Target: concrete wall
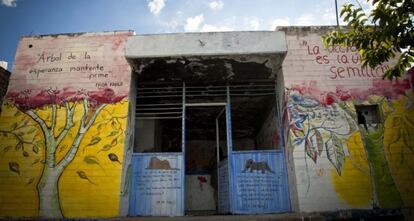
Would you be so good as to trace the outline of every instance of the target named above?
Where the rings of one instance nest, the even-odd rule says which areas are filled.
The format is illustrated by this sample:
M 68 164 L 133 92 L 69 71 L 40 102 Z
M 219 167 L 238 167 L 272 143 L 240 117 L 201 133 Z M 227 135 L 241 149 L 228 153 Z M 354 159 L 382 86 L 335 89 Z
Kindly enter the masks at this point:
M 211 175 L 202 174 L 200 175 L 185 175 L 185 209 L 189 211 L 216 210 L 217 193 L 213 186 L 217 186 L 217 184 L 211 184 L 218 180 L 213 180 Z
M 280 143 L 280 137 L 278 127 L 278 123 L 277 115 L 275 112 L 275 108 L 272 108 L 262 125 L 256 137 L 256 142 L 257 146 L 256 148 L 261 150 L 272 149 L 277 149 L 281 148 Z
M 392 82 L 381 79 L 382 73 L 393 63 L 386 63 L 374 68 L 362 68 L 359 56 L 355 47 L 334 46 L 324 50 L 320 37 L 333 28 L 323 27 L 289 27 L 279 29 L 286 32 L 288 51 L 283 67 L 285 91 L 284 115 L 287 119 L 284 126 L 289 128 L 287 135 L 288 157 L 291 161 L 289 167 L 290 176 L 293 172 L 297 175 L 290 180 L 296 180 L 297 202 L 300 211 L 324 211 L 355 208 L 362 209 L 377 206 L 382 208 L 409 207 L 414 206 L 414 194 L 411 187 L 414 183 L 414 157 L 413 153 L 414 141 L 413 131 L 414 121 L 413 91 L 407 78 Z M 358 125 L 355 105 L 366 105 L 371 104 L 379 105 L 381 123 L 374 125 Z
M 0 118 L 0 200 L 0 217 L 43 217 L 48 218 L 71 217 L 113 217 L 120 215 L 121 175 L 125 142 L 130 143 L 132 134 L 127 132 L 128 97 L 129 93 L 131 73 L 130 67 L 124 58 L 126 38 L 133 32 L 107 32 L 29 37 L 23 37 L 19 43 L 5 103 Z

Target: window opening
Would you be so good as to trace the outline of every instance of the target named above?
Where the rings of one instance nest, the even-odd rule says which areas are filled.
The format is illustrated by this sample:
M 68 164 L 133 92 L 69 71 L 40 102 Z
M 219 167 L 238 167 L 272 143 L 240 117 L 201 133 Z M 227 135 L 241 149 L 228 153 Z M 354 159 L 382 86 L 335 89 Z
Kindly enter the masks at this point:
M 148 86 L 138 85 L 137 91 L 135 127 L 134 146 L 134 152 L 138 153 L 159 152 L 181 152 L 182 114 L 182 92 L 183 88 L 180 86 L 169 86 L 165 87 L 153 86 Z
M 252 86 L 248 92 L 242 93 L 236 90 L 230 90 L 232 128 L 233 150 L 237 151 L 250 150 L 268 150 L 280 148 L 279 141 L 279 136 L 277 128 L 277 117 L 275 91 L 275 83 L 270 83 L 268 84 L 258 85 Z
M 355 105 L 356 112 L 357 114 L 357 118 L 358 124 L 364 125 L 364 126 L 367 130 L 368 126 L 369 125 L 373 125 L 381 123 L 381 121 L 379 109 L 378 105 Z

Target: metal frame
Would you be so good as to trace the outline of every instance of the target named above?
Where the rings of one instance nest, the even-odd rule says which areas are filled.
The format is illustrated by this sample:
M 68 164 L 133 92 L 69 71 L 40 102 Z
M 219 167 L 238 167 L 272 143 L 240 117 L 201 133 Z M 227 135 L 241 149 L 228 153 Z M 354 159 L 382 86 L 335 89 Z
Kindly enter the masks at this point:
M 213 103 L 194 103 L 184 104 L 185 107 L 198 107 L 217 106 L 223 106 L 223 108 L 216 117 L 215 121 L 216 123 L 216 152 L 217 178 L 217 186 L 219 187 L 220 180 L 219 169 L 220 162 L 219 155 L 220 153 L 219 148 L 219 119 L 221 116 L 226 110 L 227 103 L 223 102 L 215 102 L 217 103 L 211 102 Z M 217 191 L 217 198 L 219 201 L 220 197 L 220 191 Z M 183 124 L 185 124 L 185 116 L 183 116 Z M 228 129 L 226 126 L 226 132 L 228 136 Z M 228 148 L 228 142 L 227 144 L 227 150 Z M 185 135 L 183 138 L 185 139 Z M 185 143 L 185 141 L 182 142 Z
M 172 98 L 172 103 L 156 103 L 164 100 L 157 101 L 142 100 L 144 103 L 139 104 L 137 101 L 136 119 L 181 119 L 181 127 L 182 131 L 181 144 L 181 153 L 183 158 L 182 165 L 183 170 L 181 175 L 183 181 L 182 202 L 183 214 L 185 214 L 185 164 L 186 142 L 186 109 L 193 107 L 207 107 L 220 106 L 224 107 L 217 116 L 215 120 L 216 126 L 216 150 L 217 178 L 218 186 L 220 186 L 220 137 L 219 119 L 225 112 L 226 126 L 227 156 L 228 189 L 229 195 L 229 211 L 232 212 L 236 209 L 231 195 L 233 194 L 232 187 L 234 182 L 231 172 L 233 165 L 233 150 L 232 127 L 231 104 L 231 96 L 258 96 L 275 95 L 275 113 L 280 124 L 281 120 L 280 106 L 278 99 L 277 87 L 275 83 L 263 85 L 258 85 L 206 86 L 193 86 L 187 87 L 183 81 L 182 87 L 164 87 L 142 88 L 137 89 L 141 95 L 136 97 L 139 99 L 146 98 Z M 190 102 L 194 97 L 223 97 L 226 102 L 202 102 L 198 103 Z M 284 148 L 281 150 L 269 150 L 269 152 L 285 152 Z M 286 160 L 284 156 L 284 166 L 283 170 L 287 172 L 286 165 Z M 217 196 L 220 200 L 220 191 L 217 191 Z M 289 207 L 291 210 L 291 203 L 289 198 Z M 179 103 L 177 98 L 181 98 L 181 102 Z M 236 151 L 239 152 L 247 152 L 245 151 Z M 237 93 L 230 93 L 233 91 Z
M 182 161 L 182 172 L 181 174 L 183 182 L 182 201 L 181 200 L 182 204 L 183 211 L 182 212 L 185 216 L 185 189 L 186 191 L 185 184 L 185 155 L 186 150 L 185 145 L 185 137 L 186 139 L 185 133 L 186 129 L 185 125 L 186 105 L 186 91 L 185 82 L 183 82 L 182 93 L 182 137 L 182 142 L 181 151 L 183 160 Z
M 225 110 L 225 107 L 224 107 L 217 116 L 215 120 L 216 124 L 216 156 L 217 180 L 217 204 L 219 204 L 220 196 L 220 189 L 219 191 L 220 185 L 220 176 L 219 172 L 220 162 L 220 147 L 219 126 L 219 119 L 222 114 Z M 219 206 L 220 205 L 217 205 L 217 209 Z

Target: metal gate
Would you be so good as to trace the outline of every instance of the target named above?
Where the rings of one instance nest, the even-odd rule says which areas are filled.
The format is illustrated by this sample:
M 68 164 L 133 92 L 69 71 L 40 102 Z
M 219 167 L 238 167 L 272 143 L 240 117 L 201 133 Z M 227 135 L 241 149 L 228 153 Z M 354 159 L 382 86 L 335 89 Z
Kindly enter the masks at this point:
M 239 151 L 233 150 L 231 101 L 232 97 L 243 96 L 258 96 L 275 95 L 276 91 L 274 84 L 256 85 L 202 86 L 188 86 L 184 84 L 180 87 L 138 88 L 137 99 L 144 102 L 137 102 L 137 119 L 163 119 L 174 118 L 181 119 L 181 152 L 167 153 L 134 153 L 132 160 L 133 166 L 133 180 L 131 189 L 129 215 L 134 216 L 184 216 L 185 167 L 186 127 L 185 123 L 186 107 L 205 105 L 221 105 L 225 107 L 227 143 L 227 159 L 221 161 L 217 158 L 218 184 L 218 213 L 247 214 L 273 213 L 290 211 L 290 205 L 286 166 L 283 147 L 272 150 L 261 150 Z M 193 102 L 198 98 L 209 98 L 208 102 Z M 225 102 L 217 102 L 218 97 L 221 101 Z

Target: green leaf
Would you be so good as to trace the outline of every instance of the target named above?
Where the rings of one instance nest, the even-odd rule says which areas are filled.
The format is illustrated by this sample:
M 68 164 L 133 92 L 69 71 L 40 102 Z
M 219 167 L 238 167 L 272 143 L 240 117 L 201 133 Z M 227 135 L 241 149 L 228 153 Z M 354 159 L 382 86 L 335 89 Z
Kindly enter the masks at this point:
M 5 152 L 7 152 L 11 150 L 12 148 L 12 146 L 8 146 L 4 147 L 2 151 Z
M 21 149 L 23 149 L 23 143 L 22 142 L 18 142 L 15 147 L 16 152 L 17 151 Z
M 34 128 L 30 129 L 30 130 L 25 133 L 27 134 L 31 134 L 36 131 L 36 128 Z
M 29 185 L 33 183 L 35 179 L 34 178 L 31 178 L 27 181 L 26 185 Z
M 316 140 L 317 150 L 320 157 L 323 151 L 323 139 L 320 132 L 318 130 L 314 129 L 314 132 Z
M 24 157 L 29 157 L 29 153 L 27 151 L 23 151 L 22 154 Z
M 318 156 L 317 152 L 313 146 L 312 145 L 311 141 L 307 138 L 306 137 L 305 144 L 305 149 L 306 153 L 313 161 L 315 164 L 317 161 L 317 156 Z
M 119 129 L 116 127 L 117 124 L 115 120 L 114 119 L 111 123 L 112 128 L 115 130 Z
M 88 164 L 93 164 L 100 165 L 99 163 L 99 159 L 96 157 L 92 155 L 89 155 L 85 156 L 83 161 Z
M 341 176 L 342 169 L 345 162 L 345 154 L 342 142 L 335 134 L 332 134 L 330 145 L 327 141 L 325 145 L 326 150 L 328 159 L 335 168 L 336 169 L 339 176 Z
M 10 128 L 12 129 L 10 130 L 15 130 L 17 126 L 17 123 L 16 122 L 12 124 Z
M 96 144 L 100 142 L 101 140 L 101 138 L 99 137 L 93 137 L 89 144 L 86 146 L 91 146 Z
M 36 155 L 39 151 L 39 149 L 35 144 L 32 149 L 35 154 L 36 152 Z
M 9 162 L 9 170 L 13 172 L 18 174 L 19 176 L 20 174 L 20 167 L 18 163 L 14 162 Z
M 32 163 L 31 165 L 34 165 L 40 162 L 40 159 L 35 159 Z
M 78 171 L 76 172 L 81 179 L 84 179 L 91 183 L 91 184 L 96 185 L 98 184 L 96 184 L 90 180 L 84 171 Z
M 117 131 L 113 131 L 106 137 L 114 136 L 119 132 Z
M 107 155 L 109 156 L 107 157 L 111 160 L 109 161 L 118 162 L 120 164 L 122 163 L 120 162 L 118 157 L 115 153 L 111 153 Z
M 114 146 L 118 143 L 117 138 L 116 138 L 112 140 L 111 145 L 112 146 Z
M 107 144 L 103 146 L 101 150 L 98 151 L 98 153 L 102 151 L 106 151 L 110 150 L 113 146 L 109 144 Z

